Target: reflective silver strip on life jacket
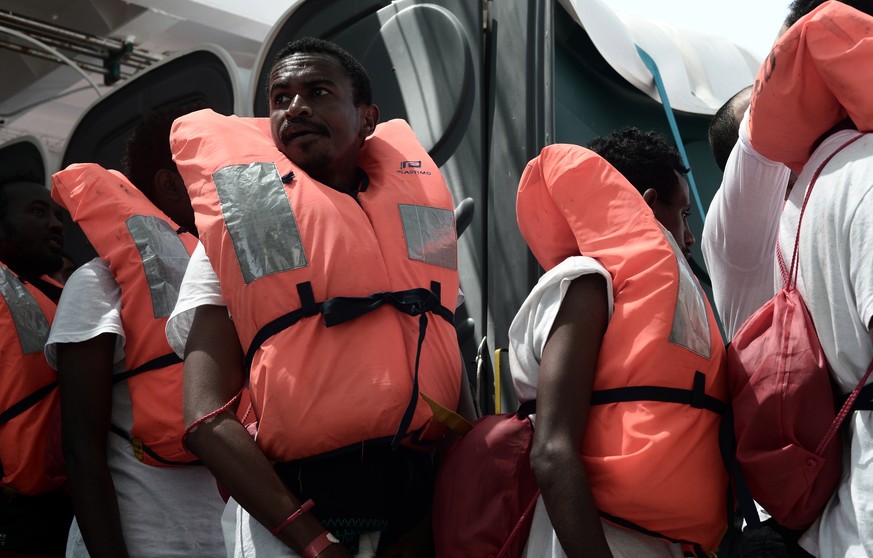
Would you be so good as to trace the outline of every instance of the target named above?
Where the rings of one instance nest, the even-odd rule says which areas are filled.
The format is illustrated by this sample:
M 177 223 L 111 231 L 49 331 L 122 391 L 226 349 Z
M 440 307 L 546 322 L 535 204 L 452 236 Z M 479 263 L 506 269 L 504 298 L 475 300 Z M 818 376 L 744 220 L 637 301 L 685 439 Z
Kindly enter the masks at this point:
M 162 219 L 152 216 L 135 215 L 126 220 L 126 226 L 138 249 L 150 290 L 154 316 L 156 318 L 168 317 L 171 313 L 178 297 L 180 287 L 189 259 L 188 253 L 183 243 L 171 225 Z
M 5 300 L 17 332 L 23 354 L 42 353 L 50 331 L 50 325 L 41 308 L 31 293 L 12 271 L 0 265 L 0 292 Z
M 453 270 L 457 270 L 457 239 L 455 229 L 453 211 L 434 207 L 400 204 L 399 207 L 404 230 L 408 255 L 410 259 L 442 267 Z
M 245 284 L 267 275 L 305 267 L 308 263 L 294 213 L 275 165 L 271 163 L 253 163 L 245 165 L 231 165 L 218 170 L 212 175 L 220 202 L 225 224 L 232 241 Z
M 670 243 L 677 260 L 679 273 L 679 285 L 672 328 L 669 340 L 673 344 L 681 346 L 707 359 L 711 358 L 711 334 L 707 311 L 703 293 L 684 255 L 679 248 L 672 234 L 662 227 L 662 231 Z

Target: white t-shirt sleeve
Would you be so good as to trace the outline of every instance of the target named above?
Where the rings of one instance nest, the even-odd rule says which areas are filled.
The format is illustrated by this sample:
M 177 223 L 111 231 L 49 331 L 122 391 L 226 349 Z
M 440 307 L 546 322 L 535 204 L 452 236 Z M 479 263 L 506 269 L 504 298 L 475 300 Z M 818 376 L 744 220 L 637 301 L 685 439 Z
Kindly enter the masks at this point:
M 509 329 L 509 353 L 510 371 L 519 401 L 523 402 L 536 398 L 536 389 L 540 362 L 547 339 L 562 302 L 573 280 L 583 275 L 595 273 L 604 277 L 606 284 L 608 311 L 611 319 L 614 303 L 612 282 L 610 274 L 597 260 L 583 256 L 576 256 L 567 259 L 543 275 L 521 306 Z
M 85 341 L 104 333 L 111 333 L 117 336 L 113 360 L 113 364 L 121 363 L 124 359 L 124 332 L 120 314 L 121 304 L 121 291 L 106 263 L 98 257 L 82 266 L 73 273 L 65 285 L 57 309 L 45 350 L 47 362 L 57 370 L 56 347 L 58 343 L 75 343 Z
M 740 125 L 739 138 L 727 162 L 720 188 L 716 192 L 705 219 L 701 243 L 701 248 L 712 282 L 714 300 L 728 339 L 732 338 L 735 331 L 750 315 L 773 296 L 774 255 L 780 217 L 790 173 L 788 168 L 757 153 L 748 141 L 748 110 Z
M 222 295 L 218 278 L 205 252 L 202 243 L 199 243 L 192 254 L 181 285 L 178 299 L 173 311 L 166 325 L 166 334 L 168 343 L 178 356 L 183 357 L 186 343 L 196 308 L 200 306 L 209 305 L 228 306 Z
M 873 251 L 870 247 L 873 242 L 873 189 L 871 187 L 861 199 L 852 218 L 849 230 L 849 242 L 848 253 L 850 254 L 849 269 L 851 285 L 855 294 L 858 314 L 867 329 L 873 316 Z

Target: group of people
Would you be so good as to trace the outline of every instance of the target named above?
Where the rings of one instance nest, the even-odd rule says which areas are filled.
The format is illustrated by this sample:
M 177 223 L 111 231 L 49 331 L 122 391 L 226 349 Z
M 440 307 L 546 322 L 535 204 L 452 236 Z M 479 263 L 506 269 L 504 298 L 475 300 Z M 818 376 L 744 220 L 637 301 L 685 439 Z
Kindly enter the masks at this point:
M 269 119 L 238 118 L 188 106 L 149 116 L 131 136 L 122 174 L 93 164 L 76 164 L 54 175 L 51 193 L 26 176 L 0 183 L 0 317 L 0 556 L 141 557 L 424 557 L 434 554 L 429 511 L 439 459 L 476 416 L 452 321 L 460 296 L 453 200 L 436 166 L 403 120 L 380 123 L 368 76 L 359 62 L 334 43 L 307 37 L 280 50 L 268 78 Z M 549 145 L 524 168 L 517 195 L 518 228 L 545 272 L 522 305 L 509 330 L 511 372 L 520 402 L 536 400 L 531 464 L 541 491 L 524 552 L 526 558 L 579 556 L 616 557 L 704 555 L 718 550 L 730 522 L 729 481 L 719 444 L 719 429 L 728 399 L 720 325 L 690 267 L 689 172 L 675 148 L 655 133 L 626 128 L 581 145 Z M 791 254 L 800 210 L 805 207 L 798 282 L 838 386 L 852 389 L 873 357 L 873 279 L 870 275 L 873 209 L 870 205 L 873 113 L 861 71 L 851 76 L 833 69 L 856 67 L 873 33 L 873 2 L 798 1 L 754 88 L 737 94 L 712 121 L 712 147 L 726 172 L 703 229 L 702 245 L 726 339 L 778 289 L 778 253 Z M 865 470 L 873 450 L 869 413 L 857 412 L 848 420 L 845 477 L 821 518 L 801 536 L 773 525 L 772 546 L 758 556 L 873 556 L 873 485 Z M 47 276 L 62 268 L 62 207 L 71 214 L 98 253 L 62 285 Z M 430 172 L 397 173 L 402 160 Z M 818 106 L 821 117 L 803 121 Z M 814 174 L 819 184 L 806 200 Z

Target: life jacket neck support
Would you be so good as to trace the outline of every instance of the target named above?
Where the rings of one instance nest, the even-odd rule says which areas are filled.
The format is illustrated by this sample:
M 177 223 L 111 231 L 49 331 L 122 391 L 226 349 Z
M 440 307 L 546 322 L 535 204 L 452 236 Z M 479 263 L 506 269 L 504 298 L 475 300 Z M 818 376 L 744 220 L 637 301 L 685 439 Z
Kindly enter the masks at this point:
M 0 263 L 0 360 L 0 491 L 11 494 L 37 495 L 61 487 L 65 480 L 61 457 L 59 401 L 57 376 L 45 360 L 43 349 L 48 337 L 57 305 L 32 283 L 21 281 L 12 270 Z
M 872 102 L 873 76 L 870 72 L 858 70 L 869 66 L 873 51 L 870 29 L 873 25 L 873 17 L 842 2 L 824 2 L 790 27 L 776 42 L 757 74 L 753 91 L 749 119 L 749 136 L 752 147 L 767 158 L 784 163 L 796 173 L 800 173 L 822 136 L 847 119 L 860 131 L 873 131 L 873 113 L 869 108 Z
M 406 123 L 396 121 L 380 124 L 361 149 L 357 165 L 369 179 L 354 197 L 312 180 L 274 147 L 267 119 L 245 119 L 201 111 L 177 119 L 170 137 L 174 158 L 190 193 L 201 241 L 216 272 L 246 358 L 254 409 L 259 419 L 257 443 L 271 460 L 290 461 L 323 454 L 371 440 L 403 438 L 405 445 L 416 440 L 429 443 L 441 436 L 444 428 L 433 423 L 429 406 L 418 404 L 419 390 L 448 408 L 456 408 L 461 378 L 459 352 L 451 317 L 458 291 L 456 238 L 451 197 L 439 172 Z M 444 319 L 428 321 L 428 314 L 440 315 Z M 295 407 L 293 416 L 280 411 Z
M 181 441 L 184 425 L 182 413 L 182 360 L 169 348 L 164 331 L 167 319 L 174 306 L 190 254 L 196 245 L 197 240 L 174 223 L 122 174 L 93 164 L 74 164 L 53 176 L 52 197 L 70 212 L 102 259 L 106 262 L 121 290 L 121 317 L 125 333 L 125 371 L 113 375 L 113 384 L 125 383 L 131 397 L 133 426 L 129 432 L 112 424 L 111 431 L 130 441 L 134 455 L 146 464 L 157 466 L 183 465 L 197 463 L 196 458 L 184 448 Z
M 546 147 L 525 169 L 518 188 L 517 211 L 520 230 L 537 260 L 547 271 L 568 257 L 582 255 L 596 259 L 612 276 L 615 307 L 601 345 L 588 420 L 581 455 L 598 509 L 609 521 L 669 540 L 710 550 L 716 547 L 726 527 L 727 476 L 719 448 L 719 426 L 727 395 L 723 372 L 724 348 L 711 308 L 673 238 L 656 220 L 640 194 L 606 161 L 583 147 L 559 144 Z M 640 485 L 653 488 L 641 494 Z

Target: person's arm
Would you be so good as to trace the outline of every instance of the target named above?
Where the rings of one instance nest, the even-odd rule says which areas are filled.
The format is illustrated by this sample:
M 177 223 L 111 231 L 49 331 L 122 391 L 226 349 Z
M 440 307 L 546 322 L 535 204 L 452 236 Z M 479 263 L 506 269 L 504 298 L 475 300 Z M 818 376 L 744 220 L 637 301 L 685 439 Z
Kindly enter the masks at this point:
M 543 499 L 556 534 L 567 557 L 599 558 L 612 556 L 605 537 L 579 450 L 585 432 L 599 351 L 608 321 L 607 293 L 604 279 L 597 274 L 588 274 L 573 280 L 563 300 L 544 348 L 537 386 L 537 412 L 531 456 L 531 464 L 540 487 Z
M 208 468 L 240 505 L 269 530 L 279 524 L 300 507 L 301 503 L 284 485 L 263 453 L 234 414 L 232 408 L 191 429 L 186 439 L 186 445 Z M 244 386 L 243 354 L 237 334 L 224 306 L 207 305 L 196 308 L 185 351 L 184 378 L 184 406 L 185 422 L 189 425 L 223 406 L 235 396 Z M 278 538 L 296 552 L 300 552 L 325 529 L 316 518 L 318 501 L 312 513 L 305 513 L 278 534 Z M 333 544 L 317 556 L 324 558 L 344 558 L 350 556 L 341 544 Z
M 61 343 L 57 345 L 57 361 L 61 403 L 63 447 L 71 495 L 77 522 L 89 554 L 93 558 L 124 558 L 128 556 L 122 532 L 120 515 L 114 486 L 108 467 L 106 445 L 111 412 L 112 368 L 116 334 L 104 333 L 91 339 L 75 343 Z

